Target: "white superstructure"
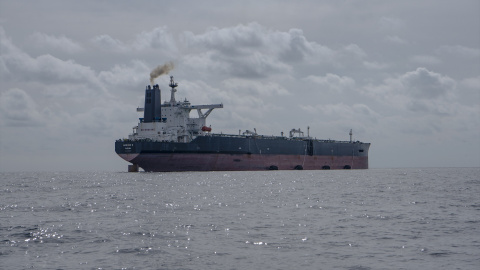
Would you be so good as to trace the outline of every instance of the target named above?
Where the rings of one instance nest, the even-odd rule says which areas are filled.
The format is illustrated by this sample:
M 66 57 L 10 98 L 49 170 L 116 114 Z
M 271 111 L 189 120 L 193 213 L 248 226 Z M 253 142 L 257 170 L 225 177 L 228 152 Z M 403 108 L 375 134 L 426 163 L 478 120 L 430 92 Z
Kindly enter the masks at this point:
M 211 112 L 216 108 L 223 108 L 223 104 L 199 105 L 193 105 L 186 99 L 182 102 L 176 102 L 175 97 L 176 87 L 179 85 L 173 81 L 173 76 L 170 77 L 171 96 L 170 101 L 166 101 L 160 105 L 160 90 L 158 85 L 148 86 L 145 93 L 145 108 L 137 108 L 137 111 L 144 112 L 144 118 L 140 118 L 138 126 L 133 127 L 133 134 L 129 135 L 129 140 L 137 140 L 148 139 L 154 141 L 189 142 L 200 135 L 204 135 L 212 130 L 206 126 L 206 119 Z M 193 110 L 197 110 L 198 114 L 198 118 L 191 118 L 189 113 Z

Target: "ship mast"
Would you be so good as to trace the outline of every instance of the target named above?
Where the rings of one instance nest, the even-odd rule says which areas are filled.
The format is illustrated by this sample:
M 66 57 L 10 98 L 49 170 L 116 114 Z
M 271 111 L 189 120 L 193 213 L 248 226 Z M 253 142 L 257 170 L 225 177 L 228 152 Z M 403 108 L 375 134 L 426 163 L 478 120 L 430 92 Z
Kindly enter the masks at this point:
M 175 98 L 175 92 L 178 90 L 174 89 L 178 86 L 178 84 L 174 82 L 174 77 L 172 76 L 170 76 L 170 82 L 169 86 L 171 87 L 171 96 L 170 103 L 172 106 L 176 103 Z

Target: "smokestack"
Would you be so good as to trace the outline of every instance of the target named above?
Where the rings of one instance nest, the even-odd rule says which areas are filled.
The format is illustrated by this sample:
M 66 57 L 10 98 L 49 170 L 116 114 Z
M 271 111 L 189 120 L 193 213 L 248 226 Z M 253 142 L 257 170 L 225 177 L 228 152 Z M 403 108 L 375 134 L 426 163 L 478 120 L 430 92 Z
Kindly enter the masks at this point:
M 173 62 L 172 62 L 165 63 L 167 64 L 157 66 L 156 68 L 151 71 L 150 76 L 150 83 L 153 87 L 154 83 L 154 80 L 158 77 L 164 74 L 168 74 L 174 67 L 174 66 Z
M 145 94 L 144 118 L 143 122 L 147 123 L 152 122 L 157 122 L 161 120 L 161 96 L 160 89 L 158 85 L 153 85 L 153 87 L 152 88 L 150 85 L 146 87 Z

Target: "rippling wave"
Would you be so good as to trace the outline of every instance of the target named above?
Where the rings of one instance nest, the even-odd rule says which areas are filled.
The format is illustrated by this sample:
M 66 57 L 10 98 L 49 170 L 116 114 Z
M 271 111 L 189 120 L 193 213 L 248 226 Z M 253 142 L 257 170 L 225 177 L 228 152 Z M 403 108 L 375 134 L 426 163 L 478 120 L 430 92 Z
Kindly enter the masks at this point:
M 480 236 L 478 232 L 480 201 L 480 168 L 428 168 L 424 169 L 381 169 L 337 171 L 301 171 L 150 173 L 0 173 L 3 185 L 0 191 L 0 263 L 6 269 L 303 269 L 477 269 L 480 264 Z

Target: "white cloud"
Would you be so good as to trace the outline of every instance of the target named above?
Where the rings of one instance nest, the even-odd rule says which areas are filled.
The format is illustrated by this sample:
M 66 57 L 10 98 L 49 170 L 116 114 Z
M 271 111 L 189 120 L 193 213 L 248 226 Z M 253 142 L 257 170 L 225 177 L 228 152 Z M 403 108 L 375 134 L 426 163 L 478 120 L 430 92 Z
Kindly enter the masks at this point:
M 58 37 L 52 35 L 48 35 L 44 33 L 37 32 L 30 36 L 35 45 L 43 47 L 51 47 L 51 48 L 64 51 L 68 53 L 75 53 L 80 52 L 84 50 L 82 46 L 76 42 L 62 35 Z

